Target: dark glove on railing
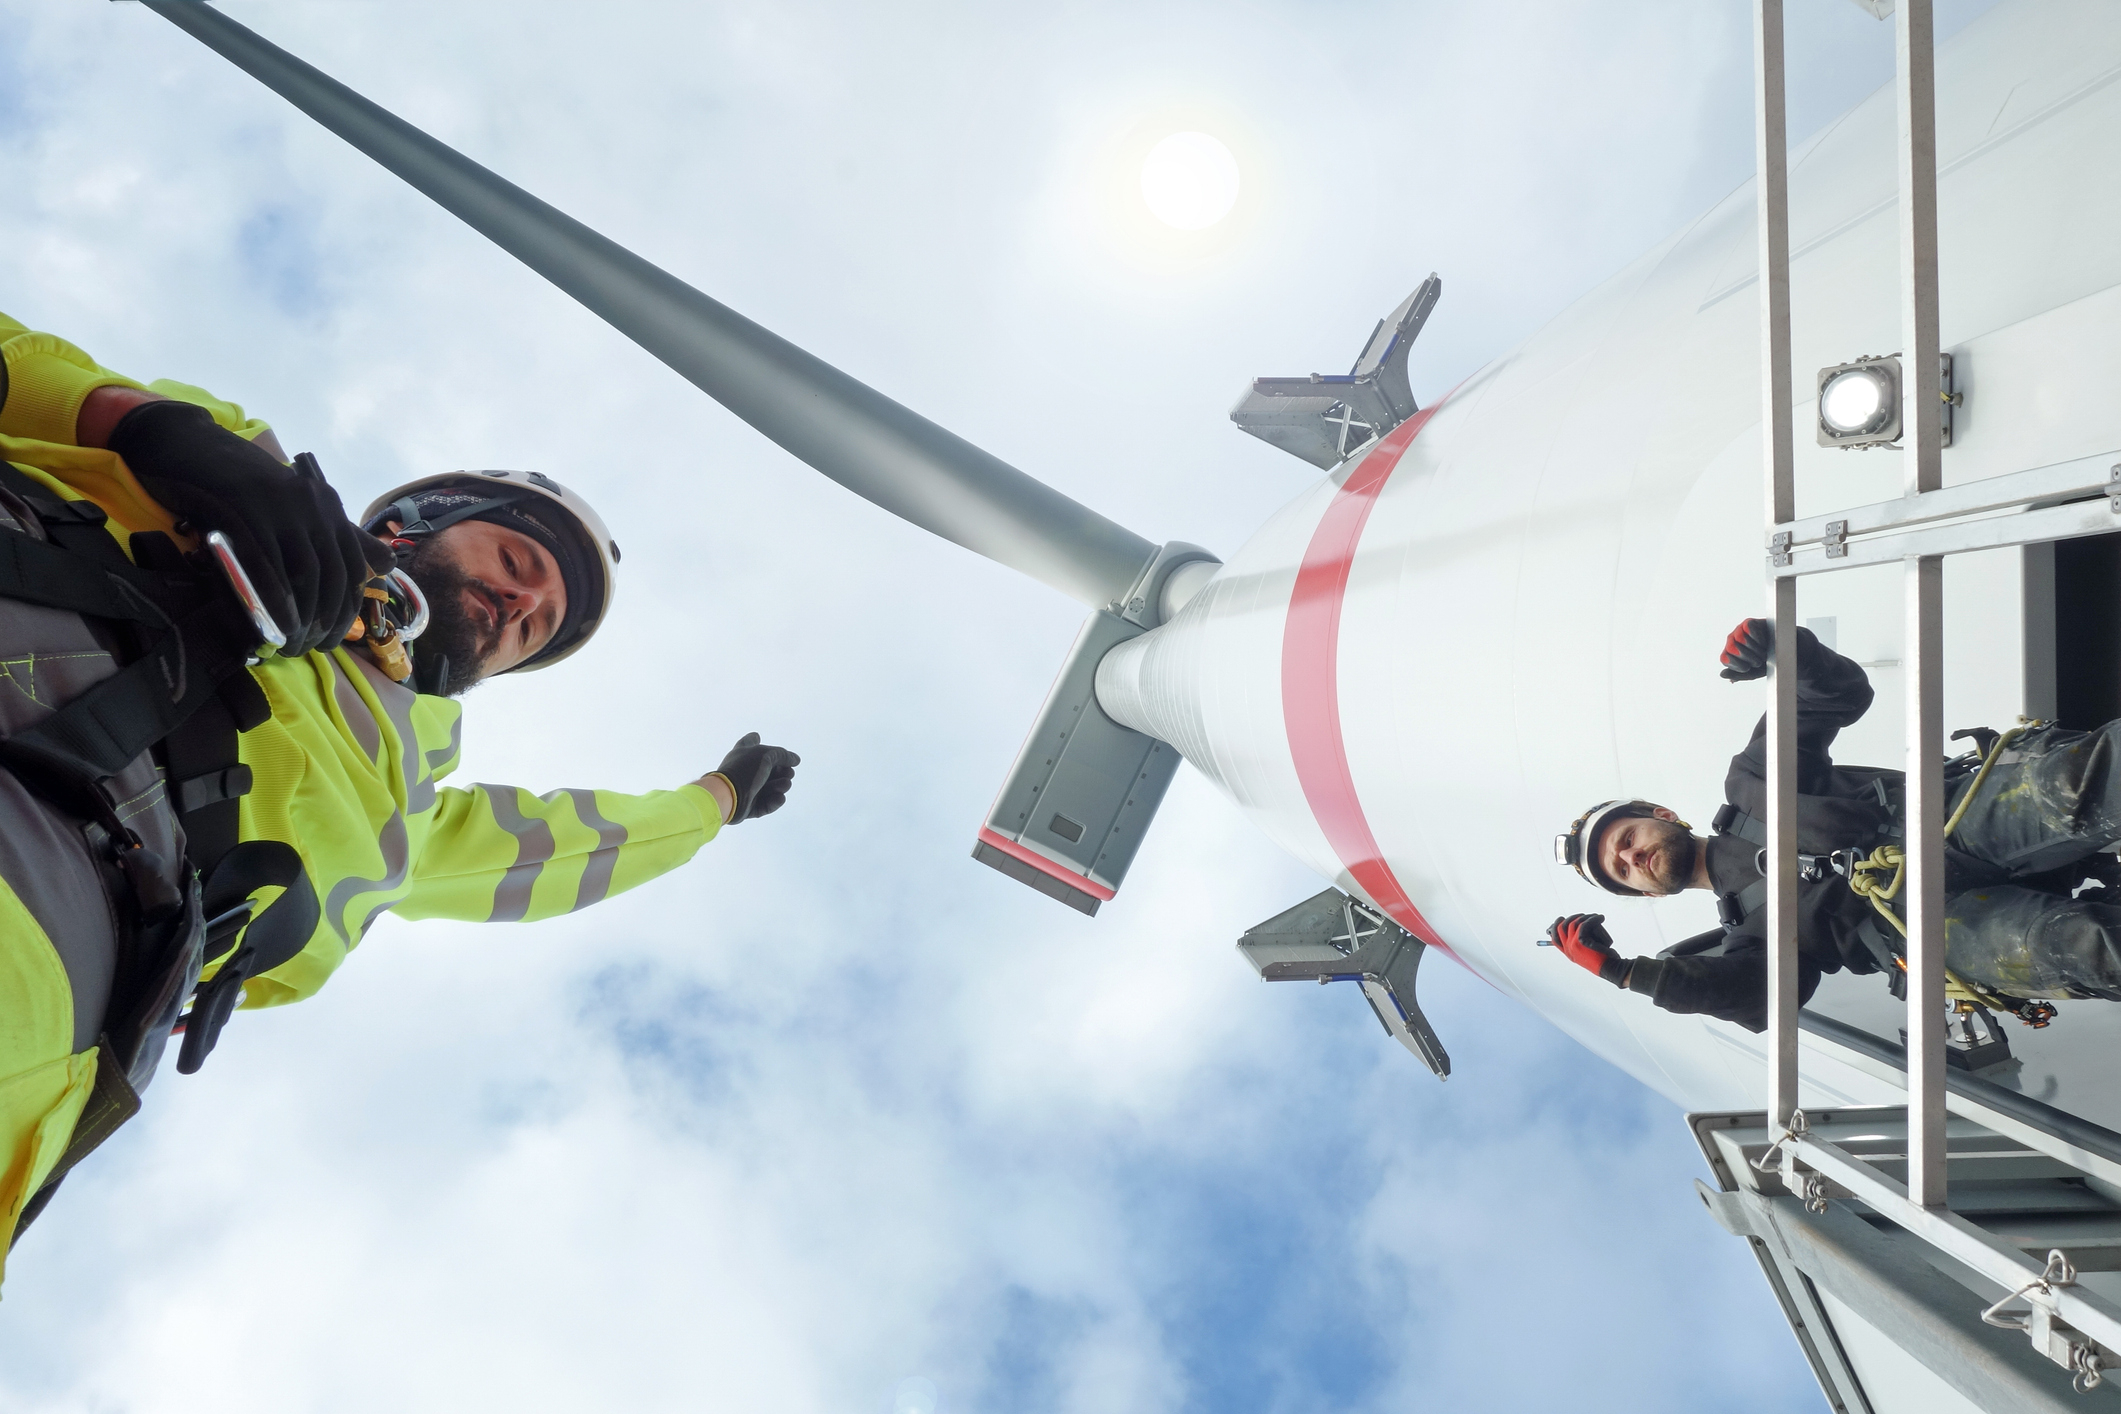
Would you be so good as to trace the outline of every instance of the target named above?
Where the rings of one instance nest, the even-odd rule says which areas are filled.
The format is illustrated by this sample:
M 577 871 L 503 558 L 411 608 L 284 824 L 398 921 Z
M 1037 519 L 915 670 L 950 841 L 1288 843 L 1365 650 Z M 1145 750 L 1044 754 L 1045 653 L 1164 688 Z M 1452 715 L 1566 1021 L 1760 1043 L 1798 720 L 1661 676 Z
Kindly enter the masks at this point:
M 165 399 L 134 407 L 115 424 L 106 444 L 125 461 L 149 496 L 200 533 L 218 530 L 227 536 L 265 605 L 288 636 L 281 653 L 291 657 L 340 642 L 358 614 L 365 582 L 394 564 L 389 548 L 351 524 L 335 491 L 323 480 L 284 465 L 263 449 L 218 425 L 203 406 Z

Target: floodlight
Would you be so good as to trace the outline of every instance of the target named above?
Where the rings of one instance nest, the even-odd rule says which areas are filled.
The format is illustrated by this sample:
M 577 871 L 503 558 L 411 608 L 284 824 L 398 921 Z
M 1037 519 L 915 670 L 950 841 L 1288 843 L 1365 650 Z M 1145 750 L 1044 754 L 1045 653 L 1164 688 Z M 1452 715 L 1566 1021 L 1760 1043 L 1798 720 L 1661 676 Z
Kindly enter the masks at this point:
M 1869 356 L 1819 370 L 1816 408 L 1817 442 L 1823 446 L 1854 448 L 1897 445 L 1902 434 L 1902 369 L 1898 356 Z M 1952 408 L 1961 401 L 1954 388 L 1952 355 L 1940 355 L 1941 445 L 1951 445 L 1953 426 Z
M 1855 368 L 1841 371 L 1827 382 L 1820 396 L 1821 421 L 1833 432 L 1842 435 L 1857 435 L 1874 433 L 1883 427 L 1890 414 L 1890 400 L 1894 393 L 1893 381 L 1874 368 Z
M 1818 374 L 1817 435 L 1820 446 L 1856 447 L 1884 445 L 1896 441 L 1901 433 L 1901 368 L 1897 357 L 1864 357 L 1852 362 L 1823 369 Z

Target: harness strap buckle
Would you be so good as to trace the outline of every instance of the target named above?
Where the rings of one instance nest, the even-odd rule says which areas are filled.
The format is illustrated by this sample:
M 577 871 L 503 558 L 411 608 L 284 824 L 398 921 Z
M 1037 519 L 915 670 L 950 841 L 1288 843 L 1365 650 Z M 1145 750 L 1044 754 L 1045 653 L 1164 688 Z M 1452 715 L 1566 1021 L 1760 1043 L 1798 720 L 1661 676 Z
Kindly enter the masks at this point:
M 243 984 L 256 957 L 255 949 L 246 944 L 224 962 L 214 978 L 198 987 L 187 1019 L 177 1065 L 180 1074 L 196 1074 L 214 1048 L 220 1034 L 243 995 Z
M 241 763 L 189 778 L 179 783 L 171 793 L 177 810 L 181 814 L 190 814 L 214 804 L 243 797 L 249 793 L 253 785 L 253 774 L 250 767 Z

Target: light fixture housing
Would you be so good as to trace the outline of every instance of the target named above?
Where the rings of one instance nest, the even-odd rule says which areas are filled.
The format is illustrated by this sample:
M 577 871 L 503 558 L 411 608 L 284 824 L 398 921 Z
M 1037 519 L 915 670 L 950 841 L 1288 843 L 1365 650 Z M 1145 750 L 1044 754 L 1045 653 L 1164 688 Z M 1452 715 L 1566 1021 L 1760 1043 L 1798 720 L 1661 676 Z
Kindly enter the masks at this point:
M 1850 362 L 1821 369 L 1818 374 L 1815 410 L 1817 444 L 1845 449 L 1898 445 L 1903 429 L 1902 364 L 1897 356 L 1865 356 Z M 1951 446 L 1954 408 L 1960 400 L 1954 388 L 1952 355 L 1940 354 L 1941 445 Z

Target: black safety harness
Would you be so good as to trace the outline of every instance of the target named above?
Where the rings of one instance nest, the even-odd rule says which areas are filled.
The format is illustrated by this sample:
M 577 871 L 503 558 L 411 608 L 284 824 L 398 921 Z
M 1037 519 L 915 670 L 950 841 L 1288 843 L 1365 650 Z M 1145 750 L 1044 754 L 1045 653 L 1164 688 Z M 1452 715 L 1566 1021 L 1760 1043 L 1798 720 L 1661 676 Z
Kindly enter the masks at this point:
M 1712 833 L 1739 839 L 1756 846 L 1755 866 L 1763 877 L 1734 892 L 1716 894 L 1717 918 L 1727 932 L 1741 928 L 1747 920 L 1767 905 L 1766 858 L 1767 833 L 1765 821 L 1726 801 L 1711 821 Z M 1831 872 L 1843 872 L 1835 868 L 1835 855 L 1798 854 L 1800 881 L 1817 882 Z M 1899 838 L 1902 833 L 1896 824 L 1881 828 L 1880 841 Z M 1882 781 L 1877 785 L 1884 801 Z
M 166 535 L 136 534 L 129 560 L 105 528 L 106 515 L 91 502 L 59 499 L 39 482 L 0 462 L 0 483 L 40 518 L 47 538 L 0 529 L 0 596 L 75 613 L 116 628 L 135 648 L 129 663 L 40 722 L 0 741 L 0 761 L 28 790 L 85 822 L 91 843 L 133 883 L 134 904 L 120 948 L 107 1053 L 136 1090 L 144 1087 L 187 998 L 193 1001 L 177 1069 L 190 1074 L 202 1065 L 240 996 L 242 982 L 292 959 L 307 943 L 321 912 L 297 851 L 275 840 L 238 843 L 240 799 L 251 787 L 251 772 L 239 760 L 238 735 L 269 719 L 267 698 L 246 670 L 258 634 L 223 582 L 192 567 Z M 152 749 L 186 840 L 182 893 L 171 890 L 161 861 L 143 861 L 141 839 L 122 819 L 110 778 Z M 268 885 L 285 891 L 253 924 L 251 893 Z M 193 989 L 203 964 L 222 962 L 214 980 Z
M 1740 890 L 1717 894 L 1717 912 L 1724 936 L 1692 940 L 1666 953 L 1695 956 L 1720 953 L 1767 904 L 1766 821 L 1727 801 L 1712 819 L 1712 832 L 1756 845 L 1755 865 L 1762 876 Z M 1904 841 L 1903 806 L 1893 800 L 1882 775 L 1871 780 L 1883 817 L 1870 842 L 1821 854 L 1798 853 L 1799 881 L 1812 884 L 1833 875 L 1847 880 L 1876 846 Z M 2085 865 L 2048 875 L 2012 876 L 2008 871 L 1947 844 L 1944 849 L 1947 892 L 2009 882 L 2054 890 L 2084 877 L 2103 877 L 2095 866 Z M 1879 919 L 1866 916 L 1856 924 L 1856 935 L 1877 962 L 1894 997 L 1905 999 L 1904 938 Z M 1947 794 L 1957 782 L 1973 775 L 1996 741 L 1997 733 L 1985 727 L 1955 732 L 1952 739 L 1974 738 L 1977 750 L 1945 763 Z

